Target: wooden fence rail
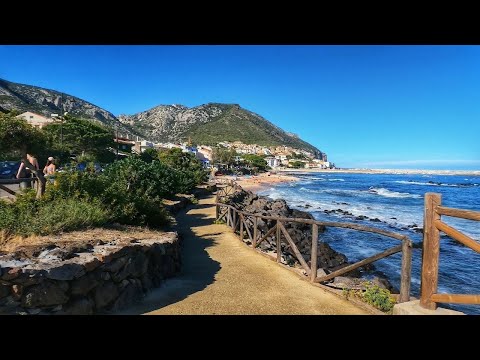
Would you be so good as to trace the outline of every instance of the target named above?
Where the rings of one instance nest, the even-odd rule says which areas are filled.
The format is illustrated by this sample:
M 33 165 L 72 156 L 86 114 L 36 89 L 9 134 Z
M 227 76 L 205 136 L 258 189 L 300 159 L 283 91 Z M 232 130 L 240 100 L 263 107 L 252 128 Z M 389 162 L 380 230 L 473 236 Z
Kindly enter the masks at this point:
M 440 247 L 440 231 L 480 254 L 480 244 L 475 240 L 443 222 L 441 219 L 441 215 L 477 221 L 480 221 L 480 212 L 451 208 L 441 206 L 441 194 L 433 193 L 425 193 L 424 221 L 424 229 L 423 250 L 420 305 L 425 308 L 433 310 L 437 309 L 437 303 L 449 303 L 480 304 L 480 295 L 460 294 L 437 294 L 438 282 L 438 271 Z
M 19 193 L 5 186 L 6 185 L 8 185 L 19 184 L 23 182 L 28 182 L 30 183 L 37 180 L 34 178 L 28 177 L 30 178 L 10 179 L 0 179 L 0 189 L 6 192 L 11 195 L 16 196 L 20 195 L 19 194 Z
M 276 217 L 249 213 L 239 210 L 232 206 L 224 203 L 224 199 L 233 193 L 235 184 L 231 182 L 217 187 L 216 206 L 216 220 L 219 221 L 226 217 L 226 222 L 235 232 L 239 224 L 239 237 L 243 241 L 246 232 L 255 250 L 263 241 L 274 234 L 276 242 L 276 261 L 281 263 L 281 243 L 283 238 L 291 248 L 293 253 L 309 278 L 311 282 L 322 283 L 341 275 L 402 251 L 400 296 L 398 302 L 410 301 L 412 242 L 408 236 L 375 228 L 352 223 L 336 222 L 326 222 L 309 219 Z M 318 226 L 326 226 L 344 228 L 365 232 L 373 233 L 399 240 L 403 243 L 377 254 L 335 271 L 325 276 L 317 277 L 318 234 Z M 310 267 L 297 247 L 284 225 L 290 222 L 312 225 L 311 258 Z M 275 224 L 263 234 L 258 225 L 258 219 L 267 220 L 272 220 Z M 246 219 L 253 219 L 252 230 Z M 233 221 L 234 218 L 239 218 L 238 222 Z

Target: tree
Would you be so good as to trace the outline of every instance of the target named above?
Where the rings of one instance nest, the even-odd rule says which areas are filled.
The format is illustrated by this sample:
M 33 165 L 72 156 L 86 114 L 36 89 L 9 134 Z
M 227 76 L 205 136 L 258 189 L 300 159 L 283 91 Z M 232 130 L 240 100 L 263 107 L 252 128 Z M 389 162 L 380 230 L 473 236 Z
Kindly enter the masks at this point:
M 305 167 L 305 163 L 301 161 L 292 161 L 294 162 L 289 162 L 288 166 L 294 168 L 303 168 Z
M 27 152 L 35 156 L 43 148 L 45 148 L 45 138 L 41 131 L 28 124 L 25 119 L 15 117 L 14 114 L 0 114 L 0 151 L 2 152 L 1 156 L 12 156 L 16 155 L 20 156 L 25 166 L 33 172 L 38 179 L 37 192 L 37 198 L 39 198 L 45 193 L 46 180 L 43 175 L 42 171 L 36 169 L 27 159 Z
M 154 160 L 158 160 L 159 158 L 159 151 L 153 148 L 147 148 L 140 154 L 140 158 L 145 162 L 150 163 Z
M 243 158 L 247 164 L 248 163 L 250 166 L 255 167 L 264 172 L 267 166 L 267 162 L 261 156 L 252 154 L 247 154 L 243 156 Z
M 185 152 L 178 148 L 171 148 L 173 149 L 164 150 L 160 151 L 158 157 L 161 162 L 175 169 L 180 171 L 184 174 L 190 176 L 193 183 L 198 184 L 206 180 L 206 175 L 207 173 L 204 169 L 202 164 L 199 159 L 197 159 L 195 155 Z
M 52 149 L 63 151 L 67 151 L 71 153 L 85 155 L 90 155 L 98 159 L 110 148 L 114 147 L 114 138 L 113 131 L 105 127 L 90 120 L 82 119 L 78 119 L 67 115 L 62 123 L 55 123 L 47 125 L 43 129 L 47 135 Z
M 237 153 L 232 147 L 231 149 L 227 149 L 223 147 L 215 147 L 212 152 L 212 159 L 214 163 L 220 163 L 230 165 L 235 163 L 235 157 L 239 155 Z

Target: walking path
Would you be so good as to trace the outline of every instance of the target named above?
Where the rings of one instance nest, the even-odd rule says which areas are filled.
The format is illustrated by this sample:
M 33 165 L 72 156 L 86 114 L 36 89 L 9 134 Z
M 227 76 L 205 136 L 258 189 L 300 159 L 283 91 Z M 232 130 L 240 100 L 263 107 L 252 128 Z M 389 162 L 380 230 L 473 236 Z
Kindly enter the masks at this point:
M 183 235 L 182 272 L 179 276 L 168 280 L 159 288 L 154 290 L 139 304 L 121 313 L 128 314 L 252 314 L 367 314 L 367 312 L 344 299 L 299 279 L 297 275 L 260 255 L 240 242 L 237 236 L 225 225 L 213 224 L 215 217 L 214 195 L 200 200 L 198 204 L 187 212 L 183 212 L 177 216 L 179 232 Z

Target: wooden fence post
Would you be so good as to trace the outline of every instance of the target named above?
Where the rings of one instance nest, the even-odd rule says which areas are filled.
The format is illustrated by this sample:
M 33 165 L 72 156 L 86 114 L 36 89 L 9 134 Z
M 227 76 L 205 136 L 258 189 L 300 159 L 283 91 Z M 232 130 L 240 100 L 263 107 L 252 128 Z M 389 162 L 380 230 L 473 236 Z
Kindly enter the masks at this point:
M 243 216 L 242 214 L 238 214 L 238 216 L 240 224 L 239 234 L 240 240 L 244 241 L 243 240 L 244 236 Z
M 314 282 L 317 276 L 317 266 L 318 244 L 318 225 L 316 224 L 312 224 L 312 237 L 311 258 L 311 282 Z
M 253 240 L 252 245 L 254 249 L 256 247 L 257 235 L 258 237 L 257 230 L 257 224 L 258 220 L 257 216 L 254 216 L 254 223 Z
M 440 215 L 436 213 L 435 208 L 441 204 L 441 194 L 433 193 L 425 193 L 424 221 L 423 255 L 422 263 L 421 292 L 420 305 L 425 308 L 435 310 L 437 306 L 436 303 L 431 300 L 431 296 L 436 293 L 438 282 L 439 245 L 440 236 L 439 231 L 435 225 L 435 221 L 440 219 Z
M 280 263 L 281 261 L 281 244 L 280 240 L 281 232 L 280 225 L 279 227 L 280 222 L 281 221 L 277 220 L 276 231 L 276 242 L 277 258 L 277 262 Z
M 400 290 L 399 303 L 410 301 L 411 272 L 412 250 L 412 245 L 410 240 L 406 239 L 402 241 L 402 253 L 401 276 L 401 283 Z

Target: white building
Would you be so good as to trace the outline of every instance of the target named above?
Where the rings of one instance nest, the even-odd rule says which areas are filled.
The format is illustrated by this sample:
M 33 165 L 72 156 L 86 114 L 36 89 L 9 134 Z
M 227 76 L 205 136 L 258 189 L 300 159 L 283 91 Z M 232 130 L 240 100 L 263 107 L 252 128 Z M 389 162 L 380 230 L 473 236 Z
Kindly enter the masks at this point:
M 266 161 L 268 166 L 272 168 L 275 168 L 281 166 L 281 161 L 278 159 L 274 157 L 268 157 L 264 159 Z
M 17 118 L 23 118 L 31 125 L 37 128 L 41 128 L 46 125 L 54 122 L 54 119 L 50 118 L 31 112 L 27 111 L 17 116 Z

